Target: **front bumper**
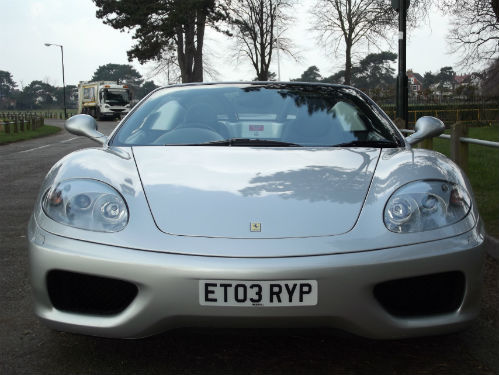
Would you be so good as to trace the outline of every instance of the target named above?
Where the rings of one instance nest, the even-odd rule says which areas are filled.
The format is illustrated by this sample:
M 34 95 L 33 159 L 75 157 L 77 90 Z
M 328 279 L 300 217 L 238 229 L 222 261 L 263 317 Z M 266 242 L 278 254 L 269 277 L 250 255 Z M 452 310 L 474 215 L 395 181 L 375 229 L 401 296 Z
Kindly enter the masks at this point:
M 33 220 L 30 225 L 29 242 L 30 267 L 36 314 L 49 326 L 55 329 L 98 336 L 122 338 L 139 338 L 182 327 L 325 327 L 342 330 L 365 337 L 384 339 L 440 334 L 463 329 L 478 315 L 484 250 L 483 233 L 477 228 L 455 237 L 413 245 L 354 253 L 316 256 L 267 258 L 240 258 L 196 256 L 162 253 L 116 247 L 70 239 L 51 234 L 39 228 Z M 458 308 L 451 312 L 408 317 L 397 317 L 389 313 L 376 299 L 373 292 L 375 286 L 387 281 L 454 271 L 464 274 L 464 294 Z M 235 307 L 201 306 L 199 302 L 199 283 L 201 279 L 210 280 L 318 280 L 318 304 L 314 306 L 274 307 Z M 54 307 L 47 289 L 47 277 L 54 269 L 127 281 L 137 286 L 137 295 L 122 312 L 105 316 L 89 313 L 62 311 Z M 207 239 L 207 241 L 223 241 L 223 239 Z

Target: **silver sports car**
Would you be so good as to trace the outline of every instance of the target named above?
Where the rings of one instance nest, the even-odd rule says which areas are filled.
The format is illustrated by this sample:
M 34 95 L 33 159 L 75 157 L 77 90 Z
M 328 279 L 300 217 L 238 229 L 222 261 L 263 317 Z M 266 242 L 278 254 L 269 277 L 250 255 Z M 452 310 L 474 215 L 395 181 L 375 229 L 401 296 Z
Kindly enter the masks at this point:
M 468 180 L 459 167 L 440 153 L 411 147 L 420 140 L 440 134 L 445 126 L 432 116 L 418 119 L 415 133 L 405 139 L 384 112 L 363 93 L 351 87 L 321 84 L 257 83 L 182 84 L 156 90 L 138 104 L 108 137 L 98 132 L 94 118 L 80 114 L 66 121 L 66 130 L 96 140 L 102 147 L 74 151 L 55 164 L 44 180 L 29 225 L 30 272 L 37 315 L 51 328 L 91 335 L 122 338 L 140 338 L 178 327 L 328 327 L 371 338 L 397 338 L 447 333 L 465 328 L 478 315 L 484 246 L 484 232 Z

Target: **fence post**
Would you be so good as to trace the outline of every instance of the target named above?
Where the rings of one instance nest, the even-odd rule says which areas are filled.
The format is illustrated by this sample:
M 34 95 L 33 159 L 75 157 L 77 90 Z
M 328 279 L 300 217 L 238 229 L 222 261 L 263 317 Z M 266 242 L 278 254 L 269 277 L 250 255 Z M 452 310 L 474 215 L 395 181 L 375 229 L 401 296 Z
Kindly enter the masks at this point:
M 433 150 L 433 138 L 429 138 L 424 140 L 421 142 L 421 148 L 432 150 Z
M 14 123 L 14 133 L 18 133 L 19 129 L 19 124 L 18 126 L 19 122 L 18 116 L 16 113 Z
M 457 163 L 466 173 L 468 169 L 468 144 L 460 142 L 460 137 L 467 137 L 468 133 L 468 125 L 464 123 L 457 122 L 451 126 L 451 159 Z

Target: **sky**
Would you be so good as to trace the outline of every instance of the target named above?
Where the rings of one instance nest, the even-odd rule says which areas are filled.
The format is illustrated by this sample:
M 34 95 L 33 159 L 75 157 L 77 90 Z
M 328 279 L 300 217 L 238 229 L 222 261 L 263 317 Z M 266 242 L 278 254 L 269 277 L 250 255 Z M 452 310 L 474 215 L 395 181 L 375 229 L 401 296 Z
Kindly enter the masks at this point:
M 89 80 L 98 67 L 107 63 L 132 64 L 147 80 L 152 79 L 159 85 L 167 84 L 166 74 L 153 76 L 153 63 L 141 65 L 136 61 L 128 62 L 126 51 L 133 45 L 132 34 L 115 30 L 95 17 L 96 8 L 92 0 L 0 0 L 0 69 L 11 73 L 20 90 L 34 80 L 41 80 L 55 86 L 62 86 L 61 51 L 57 46 L 46 47 L 43 43 L 53 43 L 63 45 L 66 85 Z M 311 30 L 311 20 L 307 10 L 313 4 L 313 0 L 301 0 L 299 5 L 294 9 L 295 20 L 285 36 L 292 39 L 300 57 L 298 61 L 286 56 L 280 55 L 280 77 L 283 81 L 299 77 L 310 65 L 316 65 L 323 76 L 328 76 L 343 68 L 343 57 L 329 54 L 326 48 L 317 43 L 317 37 Z M 449 20 L 437 12 L 431 12 L 429 24 L 425 24 L 410 33 L 407 48 L 407 68 L 422 74 L 427 71 L 438 72 L 442 66 L 453 66 L 457 72 L 456 63 L 459 56 L 448 54 L 449 48 L 445 40 L 449 27 Z M 215 77 L 205 77 L 206 81 L 250 80 L 256 76 L 251 66 L 242 59 L 235 60 L 232 53 L 233 48 L 232 41 L 213 31 L 207 31 L 205 54 L 210 64 L 218 73 Z M 396 34 L 394 36 L 391 50 L 397 52 Z M 276 58 L 270 70 L 278 72 Z M 378 52 L 373 48 L 368 52 Z

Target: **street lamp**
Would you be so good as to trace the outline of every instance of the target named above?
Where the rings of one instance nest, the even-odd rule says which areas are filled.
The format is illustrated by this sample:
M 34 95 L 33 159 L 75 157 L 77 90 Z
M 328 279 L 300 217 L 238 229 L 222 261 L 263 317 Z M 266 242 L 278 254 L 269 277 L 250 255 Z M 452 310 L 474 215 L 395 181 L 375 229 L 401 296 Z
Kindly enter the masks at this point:
M 44 45 L 48 47 L 51 46 L 57 46 L 61 48 L 61 55 L 62 67 L 63 87 L 63 94 L 64 112 L 64 118 L 67 119 L 66 106 L 66 95 L 65 86 L 64 67 L 64 61 L 63 46 L 58 44 L 48 43 L 44 43 Z

